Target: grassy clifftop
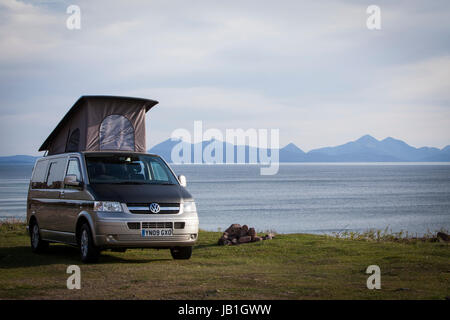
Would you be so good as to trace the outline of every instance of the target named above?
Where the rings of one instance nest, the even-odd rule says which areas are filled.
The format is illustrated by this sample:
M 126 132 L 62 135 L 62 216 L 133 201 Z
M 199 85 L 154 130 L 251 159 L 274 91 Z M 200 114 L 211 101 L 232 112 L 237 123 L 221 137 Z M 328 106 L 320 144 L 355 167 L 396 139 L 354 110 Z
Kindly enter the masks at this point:
M 221 234 L 217 232 L 201 232 L 191 260 L 172 260 L 168 250 L 129 250 L 125 253 L 104 252 L 97 264 L 89 265 L 80 264 L 77 248 L 61 245 L 51 245 L 47 253 L 37 255 L 30 252 L 28 235 L 23 224 L 2 224 L 0 228 L 0 299 L 444 299 L 450 295 L 450 247 L 447 243 L 414 241 L 404 242 L 352 240 L 305 234 L 278 235 L 275 239 L 236 246 L 218 246 L 217 241 Z M 381 270 L 381 290 L 367 290 L 365 269 L 370 265 L 378 265 Z M 70 290 L 66 289 L 67 267 L 73 263 L 81 267 L 81 290 Z

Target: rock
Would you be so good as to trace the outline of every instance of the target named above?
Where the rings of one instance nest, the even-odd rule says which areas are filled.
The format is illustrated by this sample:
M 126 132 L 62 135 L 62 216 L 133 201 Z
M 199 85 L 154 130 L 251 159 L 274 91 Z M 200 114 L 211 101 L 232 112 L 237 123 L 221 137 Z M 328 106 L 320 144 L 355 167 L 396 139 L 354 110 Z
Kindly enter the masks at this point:
M 246 243 L 251 242 L 251 237 L 249 236 L 244 236 L 239 238 L 239 243 Z
M 274 238 L 276 236 L 272 233 L 268 233 L 263 237 L 258 236 L 256 232 L 255 228 L 250 228 L 246 225 L 241 226 L 240 224 L 231 224 L 222 235 L 218 242 L 219 245 L 234 245 L 244 243 L 254 242 L 258 241 L 267 240 Z
M 437 238 L 442 240 L 446 242 L 449 242 L 450 240 L 450 236 L 443 232 L 438 232 L 437 234 Z
M 241 225 L 239 224 L 231 224 L 229 228 L 225 230 L 226 233 L 231 234 L 235 233 L 237 231 L 235 230 L 241 229 Z
M 228 236 L 229 238 L 233 238 L 240 237 L 241 235 L 241 228 L 235 228 L 231 229 Z
M 220 239 L 219 237 L 218 244 L 219 245 L 225 245 L 226 240 L 227 241 L 229 240 L 227 240 L 222 237 Z
M 242 228 L 240 230 L 239 237 L 243 237 L 248 235 L 248 230 L 246 230 Z

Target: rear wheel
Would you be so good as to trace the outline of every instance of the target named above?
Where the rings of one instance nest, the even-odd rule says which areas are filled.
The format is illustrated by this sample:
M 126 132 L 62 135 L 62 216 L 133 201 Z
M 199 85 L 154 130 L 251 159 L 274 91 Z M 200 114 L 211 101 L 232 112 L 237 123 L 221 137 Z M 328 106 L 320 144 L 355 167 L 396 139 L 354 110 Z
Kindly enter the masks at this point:
M 95 246 L 90 228 L 88 224 L 86 223 L 85 223 L 81 226 L 80 231 L 80 250 L 81 258 L 82 262 L 87 263 L 92 262 L 96 262 L 98 259 L 100 252 L 96 246 Z
M 36 221 L 35 221 L 30 224 L 30 239 L 31 247 L 32 251 L 36 253 L 40 253 L 44 251 L 48 248 L 49 243 L 46 241 L 42 240 L 39 227 Z
M 190 258 L 192 254 L 192 246 L 189 246 L 185 247 L 174 247 L 170 249 L 173 259 L 190 259 Z

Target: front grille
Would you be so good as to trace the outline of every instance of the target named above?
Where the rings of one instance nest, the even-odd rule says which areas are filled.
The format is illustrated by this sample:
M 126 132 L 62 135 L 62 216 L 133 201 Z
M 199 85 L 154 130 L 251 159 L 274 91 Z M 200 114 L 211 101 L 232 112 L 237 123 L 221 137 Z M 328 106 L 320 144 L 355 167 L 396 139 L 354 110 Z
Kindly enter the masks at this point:
M 171 222 L 142 222 L 142 228 L 144 229 L 161 228 L 171 228 L 173 227 L 173 223 Z
M 150 211 L 149 207 L 151 203 L 127 203 L 127 206 L 130 212 L 134 214 L 154 214 L 154 213 Z M 160 212 L 156 213 L 159 214 L 175 214 L 179 213 L 180 209 L 180 204 L 178 203 L 158 203 L 160 207 Z
M 129 229 L 134 229 L 132 230 L 140 229 L 140 222 L 128 222 L 127 224 Z

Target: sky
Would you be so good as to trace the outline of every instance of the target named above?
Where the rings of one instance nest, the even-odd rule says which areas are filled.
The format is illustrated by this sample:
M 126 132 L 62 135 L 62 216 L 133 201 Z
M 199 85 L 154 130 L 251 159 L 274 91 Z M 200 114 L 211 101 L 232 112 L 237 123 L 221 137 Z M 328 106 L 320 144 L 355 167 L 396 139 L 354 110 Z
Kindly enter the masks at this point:
M 415 147 L 429 146 L 442 148 L 450 144 L 450 1 L 342 0 L 304 1 L 297 0 L 257 1 L 240 0 L 192 1 L 165 0 L 89 1 L 30 1 L 0 0 L 0 155 L 29 154 L 36 155 L 38 148 L 75 101 L 82 95 L 123 95 L 154 99 L 161 102 L 147 114 L 147 148 L 169 138 L 174 129 L 183 128 L 193 131 L 194 120 L 202 120 L 204 129 L 279 129 L 281 146 L 293 142 L 305 151 L 320 147 L 338 145 L 369 134 L 380 140 L 391 136 L 405 141 Z M 381 30 L 369 30 L 366 25 L 369 14 L 365 11 L 369 5 L 378 5 L 381 11 Z M 70 15 L 66 11 L 70 5 L 78 5 L 81 11 L 81 29 L 69 30 L 65 24 Z

